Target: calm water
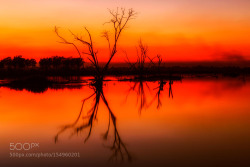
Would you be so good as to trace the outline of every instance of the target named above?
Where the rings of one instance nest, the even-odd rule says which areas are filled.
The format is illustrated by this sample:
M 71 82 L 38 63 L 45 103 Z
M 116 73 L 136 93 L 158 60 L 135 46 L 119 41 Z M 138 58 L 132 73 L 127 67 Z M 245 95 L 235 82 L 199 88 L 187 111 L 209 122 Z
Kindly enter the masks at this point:
M 242 78 L 228 79 L 224 78 L 218 79 L 185 79 L 181 81 L 165 82 L 119 82 L 114 80 L 103 83 L 103 89 L 92 86 L 83 86 L 87 83 L 82 83 L 82 87 L 78 89 L 49 89 L 42 93 L 34 93 L 24 90 L 18 91 L 4 87 L 0 88 L 0 158 L 0 166 L 18 166 L 22 165 L 31 166 L 130 166 L 232 166 L 249 166 L 250 148 L 250 83 Z M 11 158 L 9 153 L 28 153 L 79 153 L 80 157 L 34 158 Z M 39 146 L 28 151 L 10 151 L 10 143 L 39 143 Z

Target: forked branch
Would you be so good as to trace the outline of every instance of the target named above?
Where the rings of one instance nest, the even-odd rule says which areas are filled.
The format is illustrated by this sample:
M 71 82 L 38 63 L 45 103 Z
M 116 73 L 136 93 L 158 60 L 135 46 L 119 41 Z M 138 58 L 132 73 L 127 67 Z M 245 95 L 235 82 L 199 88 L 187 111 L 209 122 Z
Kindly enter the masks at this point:
M 117 44 L 120 36 L 122 32 L 126 27 L 127 23 L 132 19 L 134 19 L 137 14 L 132 8 L 127 11 L 123 8 L 117 8 L 117 10 L 115 11 L 109 9 L 109 13 L 110 13 L 112 17 L 109 22 L 105 22 L 108 23 L 109 23 L 113 25 L 114 33 L 114 39 L 112 47 L 112 49 L 111 50 L 110 44 L 110 40 L 109 34 L 104 32 L 104 36 L 108 42 L 109 43 L 110 53 L 109 59 L 105 66 L 103 70 L 103 72 L 106 72 L 111 61 L 117 52 Z
M 82 57 L 80 52 L 77 46 L 72 42 L 67 41 L 67 40 L 60 35 L 59 34 L 58 30 L 59 28 L 55 26 L 55 29 L 54 30 L 56 34 L 61 40 L 62 41 L 58 43 L 60 43 L 67 44 L 75 46 L 74 47 L 77 51 L 81 59 L 81 57 Z
M 55 27 L 55 32 L 57 36 L 61 39 L 61 41 L 60 43 L 73 45 L 77 51 L 80 57 L 82 57 L 82 53 L 91 57 L 87 57 L 96 69 L 98 73 L 99 72 L 99 68 L 97 56 L 97 51 L 94 51 L 94 48 L 92 39 L 91 35 L 89 31 L 85 26 L 84 29 L 87 33 L 89 38 L 89 41 L 85 40 L 82 36 L 79 36 L 75 34 L 71 31 L 69 29 L 69 31 L 76 41 L 80 42 L 82 44 L 88 48 L 88 51 L 86 52 L 80 52 L 80 51 L 76 45 L 72 42 L 70 42 L 63 37 L 59 34 L 58 27 Z

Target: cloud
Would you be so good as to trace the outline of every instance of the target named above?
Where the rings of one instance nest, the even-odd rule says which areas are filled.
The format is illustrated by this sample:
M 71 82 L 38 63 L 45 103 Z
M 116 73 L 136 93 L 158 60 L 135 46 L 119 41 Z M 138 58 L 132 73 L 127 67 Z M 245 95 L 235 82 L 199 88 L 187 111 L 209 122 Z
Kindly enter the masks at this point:
M 246 59 L 244 58 L 246 57 L 240 54 L 224 54 L 222 57 L 223 60 L 230 61 L 245 61 Z

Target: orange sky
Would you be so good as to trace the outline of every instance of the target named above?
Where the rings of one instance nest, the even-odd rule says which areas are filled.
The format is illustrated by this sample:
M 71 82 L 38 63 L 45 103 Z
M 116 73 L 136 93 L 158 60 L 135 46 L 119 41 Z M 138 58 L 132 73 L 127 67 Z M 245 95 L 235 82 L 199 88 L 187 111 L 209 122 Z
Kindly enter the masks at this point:
M 107 57 L 107 53 L 105 40 L 100 37 L 103 30 L 110 30 L 111 26 L 103 25 L 104 22 L 109 20 L 109 14 L 107 8 L 113 9 L 117 7 L 134 8 L 138 13 L 137 18 L 129 23 L 129 27 L 124 33 L 120 40 L 120 46 L 118 54 L 113 61 L 120 61 L 124 59 L 123 50 L 127 51 L 132 60 L 136 52 L 135 48 L 140 38 L 149 46 L 149 53 L 153 56 L 160 53 L 165 61 L 177 61 L 216 60 L 223 59 L 225 54 L 235 54 L 242 55 L 244 59 L 250 59 L 250 40 L 247 34 L 250 34 L 250 1 L 246 0 L 223 0 L 219 1 L 213 0 L 208 1 L 190 0 L 143 0 L 95 0 L 91 1 L 87 0 L 45 0 L 41 1 L 23 0 L 1 0 L 0 11 L 0 58 L 8 56 L 13 56 L 21 54 L 25 57 L 32 57 L 37 58 L 57 55 L 64 56 L 77 56 L 77 52 L 71 46 L 67 46 L 57 43 L 58 39 L 53 31 L 55 25 L 62 28 L 62 32 L 68 39 L 72 39 L 66 29 L 70 29 L 76 33 L 81 34 L 81 28 L 84 26 L 88 27 L 94 38 L 96 48 L 98 48 L 100 60 L 105 61 Z

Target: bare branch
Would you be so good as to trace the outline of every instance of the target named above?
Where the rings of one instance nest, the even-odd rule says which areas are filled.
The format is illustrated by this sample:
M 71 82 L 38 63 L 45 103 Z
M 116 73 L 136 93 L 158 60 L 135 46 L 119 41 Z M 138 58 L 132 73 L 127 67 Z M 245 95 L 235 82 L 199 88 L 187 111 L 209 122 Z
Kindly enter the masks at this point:
M 113 24 L 114 32 L 114 43 L 112 49 L 112 51 L 110 53 L 110 57 L 108 61 L 105 66 L 103 71 L 106 72 L 110 63 L 114 56 L 117 52 L 117 43 L 122 32 L 129 21 L 130 20 L 136 16 L 137 14 L 133 9 L 129 9 L 126 13 L 126 9 L 122 8 L 119 11 L 118 7 L 116 11 L 110 11 L 112 10 L 108 9 L 112 17 L 109 22 L 106 22 Z
M 108 41 L 109 49 L 110 55 L 111 53 L 111 46 L 109 36 L 109 32 L 108 31 L 104 31 L 102 34 L 102 38 L 103 37 Z
M 56 34 L 56 35 L 63 41 L 59 43 L 67 44 L 75 46 L 74 47 L 77 51 L 81 59 L 81 57 L 82 57 L 80 52 L 76 45 L 74 43 L 70 42 L 69 43 L 66 39 L 59 35 L 58 29 L 59 28 L 55 26 L 55 29 L 54 30 Z

